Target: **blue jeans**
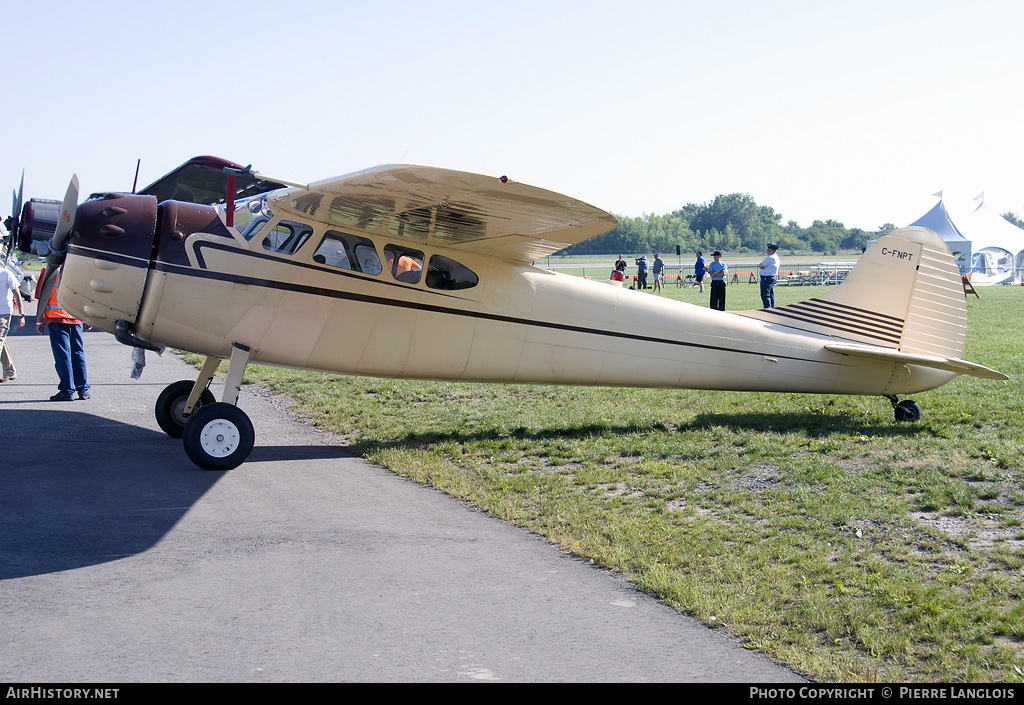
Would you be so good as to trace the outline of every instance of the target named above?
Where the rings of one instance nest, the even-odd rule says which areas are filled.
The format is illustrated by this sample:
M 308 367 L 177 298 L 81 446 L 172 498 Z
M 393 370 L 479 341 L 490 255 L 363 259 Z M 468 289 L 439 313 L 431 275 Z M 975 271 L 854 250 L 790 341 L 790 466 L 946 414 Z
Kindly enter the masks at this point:
M 59 377 L 59 394 L 72 396 L 76 391 L 80 394 L 88 393 L 90 386 L 87 382 L 86 365 L 82 332 L 82 324 L 75 324 L 48 322 L 46 323 L 55 364 L 55 369 Z
M 778 278 L 774 276 L 760 276 L 760 293 L 764 308 L 774 308 L 775 303 L 774 296 L 774 287 Z

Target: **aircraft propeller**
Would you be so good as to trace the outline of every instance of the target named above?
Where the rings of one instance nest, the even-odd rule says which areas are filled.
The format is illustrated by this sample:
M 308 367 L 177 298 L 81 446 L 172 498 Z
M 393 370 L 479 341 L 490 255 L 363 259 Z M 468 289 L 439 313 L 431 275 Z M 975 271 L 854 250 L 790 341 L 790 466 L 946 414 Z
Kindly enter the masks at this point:
M 22 205 L 24 181 L 24 169 L 23 171 L 19 188 L 16 193 L 12 192 L 12 214 L 3 222 L 8 232 L 7 251 L 4 256 L 5 264 L 11 256 L 15 247 L 20 231 L 20 221 Z
M 54 234 L 48 243 L 33 242 L 33 251 L 44 257 L 47 265 L 43 282 L 40 289 L 40 297 L 44 302 L 48 297 L 59 267 L 64 261 L 67 251 L 67 243 L 68 237 L 74 225 L 79 188 L 79 183 L 77 175 L 73 175 L 60 209 Z
M 73 175 L 61 207 L 55 231 L 48 245 L 49 252 L 44 255 L 48 265 L 55 267 L 63 263 L 67 249 L 67 239 L 73 227 L 76 213 L 79 185 L 77 175 Z

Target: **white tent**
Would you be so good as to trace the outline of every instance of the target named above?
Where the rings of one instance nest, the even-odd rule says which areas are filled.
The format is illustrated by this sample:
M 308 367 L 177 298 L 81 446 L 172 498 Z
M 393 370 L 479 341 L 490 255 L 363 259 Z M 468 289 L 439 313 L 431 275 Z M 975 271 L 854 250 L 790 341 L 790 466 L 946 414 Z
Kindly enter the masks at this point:
M 909 225 L 925 227 L 934 231 L 944 240 L 956 259 L 963 273 L 969 270 L 972 255 L 971 242 L 961 232 L 954 223 L 952 218 L 946 208 L 941 196 L 939 202 L 927 213 Z
M 964 231 L 971 233 L 975 243 L 972 264 L 972 280 L 976 283 L 1020 283 L 1024 278 L 1024 230 L 1014 225 L 990 209 L 982 199 L 980 204 L 964 221 Z
M 1011 283 L 1016 284 L 1024 281 L 1024 230 L 1012 224 L 988 208 L 980 194 L 975 200 L 981 202 L 973 211 L 948 209 L 939 191 L 939 203 L 911 225 L 926 227 L 938 233 L 952 250 L 963 273 L 970 272 L 972 284 L 980 285 Z

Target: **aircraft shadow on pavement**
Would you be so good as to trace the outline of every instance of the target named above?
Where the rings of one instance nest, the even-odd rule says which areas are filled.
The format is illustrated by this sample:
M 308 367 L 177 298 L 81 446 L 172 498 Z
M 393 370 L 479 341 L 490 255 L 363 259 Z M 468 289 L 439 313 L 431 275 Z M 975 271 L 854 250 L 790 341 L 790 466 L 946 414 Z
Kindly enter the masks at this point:
M 17 409 L 2 416 L 8 430 L 19 429 L 7 435 L 0 472 L 0 580 L 54 572 L 102 563 L 145 551 L 161 538 L 223 474 L 197 471 L 182 451 L 181 442 L 155 431 L 64 408 L 51 411 Z
M 327 460 L 360 457 L 344 446 L 316 445 L 296 445 L 260 446 L 257 438 L 257 444 L 246 463 L 265 462 L 278 462 L 302 460 Z
M 0 580 L 55 572 L 99 564 L 143 552 L 156 544 L 225 473 L 199 470 L 186 456 L 181 441 L 160 432 L 61 407 L 53 410 L 21 409 L 16 403 L 0 405 L 4 426 L 8 429 L 0 469 Z M 326 460 L 355 457 L 346 447 L 326 445 L 257 446 L 249 463 L 301 460 Z

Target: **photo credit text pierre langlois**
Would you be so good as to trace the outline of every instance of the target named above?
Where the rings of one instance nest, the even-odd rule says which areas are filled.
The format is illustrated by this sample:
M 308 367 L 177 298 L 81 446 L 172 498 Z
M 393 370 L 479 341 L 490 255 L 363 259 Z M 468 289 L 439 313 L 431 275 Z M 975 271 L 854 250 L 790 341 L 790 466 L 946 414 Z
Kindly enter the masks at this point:
M 749 699 L 775 699 L 838 700 L 842 699 L 879 700 L 1013 700 L 1016 696 L 1016 687 L 999 685 L 981 686 L 805 686 L 798 688 L 775 688 L 749 687 Z

